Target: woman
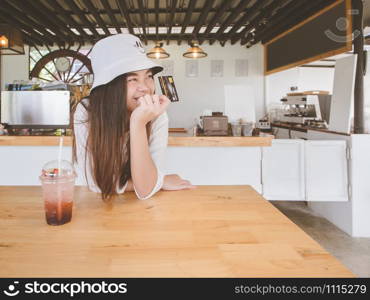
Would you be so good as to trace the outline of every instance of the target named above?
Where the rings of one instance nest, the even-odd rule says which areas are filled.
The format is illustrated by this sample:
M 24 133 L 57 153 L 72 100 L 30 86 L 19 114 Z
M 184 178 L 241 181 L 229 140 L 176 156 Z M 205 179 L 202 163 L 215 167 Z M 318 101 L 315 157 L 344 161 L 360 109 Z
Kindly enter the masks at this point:
M 95 192 L 100 192 L 103 200 L 107 200 L 116 195 L 128 191 L 134 191 L 139 199 L 147 199 L 161 189 L 168 190 L 175 190 L 195 188 L 190 182 L 182 179 L 175 174 L 165 176 L 163 172 L 163 166 L 168 137 L 168 120 L 166 109 L 170 102 L 166 96 L 154 94 L 155 88 L 153 76 L 164 69 L 148 59 L 139 39 L 131 34 L 118 34 L 103 39 L 96 43 L 91 52 L 91 61 L 94 74 L 94 82 L 88 99 L 84 99 L 78 104 L 74 117 L 74 135 L 73 158 L 78 174 L 84 178 L 90 189 Z

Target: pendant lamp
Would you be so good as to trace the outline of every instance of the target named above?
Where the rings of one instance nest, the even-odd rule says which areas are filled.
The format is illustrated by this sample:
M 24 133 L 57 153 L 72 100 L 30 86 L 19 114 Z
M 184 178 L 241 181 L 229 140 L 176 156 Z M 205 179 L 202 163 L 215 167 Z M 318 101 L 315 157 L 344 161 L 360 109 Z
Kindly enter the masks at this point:
M 155 47 L 150 50 L 147 54 L 147 57 L 154 59 L 161 59 L 168 58 L 170 55 L 161 47 L 163 47 L 163 43 L 156 43 Z
M 202 58 L 207 57 L 207 53 L 206 53 L 201 49 L 197 43 L 193 42 L 190 43 L 190 47 L 183 55 L 184 57 L 189 58 Z

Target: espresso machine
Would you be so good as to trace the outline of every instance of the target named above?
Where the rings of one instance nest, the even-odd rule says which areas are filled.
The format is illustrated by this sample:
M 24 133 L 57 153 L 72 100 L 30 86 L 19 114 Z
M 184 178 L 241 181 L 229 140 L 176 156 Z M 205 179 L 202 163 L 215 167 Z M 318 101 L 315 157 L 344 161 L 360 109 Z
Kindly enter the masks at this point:
M 280 121 L 284 122 L 309 125 L 312 124 L 318 124 L 321 122 L 329 122 L 330 105 L 331 95 L 327 94 L 322 94 L 296 93 L 288 94 L 287 96 L 280 100 L 284 107 L 284 114 L 280 117 Z
M 0 114 L 0 122 L 6 129 L 20 129 L 24 128 L 35 129 L 66 129 L 70 127 L 70 91 L 1 91 Z

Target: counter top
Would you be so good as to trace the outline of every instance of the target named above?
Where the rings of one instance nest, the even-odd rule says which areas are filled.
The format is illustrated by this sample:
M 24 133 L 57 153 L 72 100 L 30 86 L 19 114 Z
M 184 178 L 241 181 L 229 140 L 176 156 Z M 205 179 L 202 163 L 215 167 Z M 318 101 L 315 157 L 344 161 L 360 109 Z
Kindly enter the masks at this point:
M 115 199 L 112 204 L 106 204 L 96 194 L 89 191 L 84 187 L 76 187 L 72 222 L 61 226 L 46 225 L 40 187 L 0 187 L 0 277 L 220 277 L 355 277 L 352 273 L 277 209 L 249 186 L 198 186 L 195 190 L 172 191 L 160 191 L 150 199 L 141 201 L 136 198 L 133 192 L 126 193 Z
M 271 135 L 252 137 L 242 137 L 224 136 L 226 137 L 218 136 L 217 137 L 211 136 L 190 136 L 187 134 L 177 133 L 170 133 L 168 141 L 168 146 L 204 147 L 211 146 L 231 147 L 244 146 L 271 146 L 271 142 L 274 137 Z M 59 146 L 59 136 L 0 136 L 0 146 Z M 64 139 L 64 145 L 68 146 L 72 146 L 72 137 L 66 136 Z
M 288 123 L 282 122 L 276 122 L 271 124 L 272 127 L 277 127 L 282 128 L 299 131 L 303 132 L 307 132 L 308 130 L 317 131 L 335 134 L 350 136 L 350 134 L 342 132 L 333 131 L 323 128 L 316 128 L 308 126 L 297 124 Z

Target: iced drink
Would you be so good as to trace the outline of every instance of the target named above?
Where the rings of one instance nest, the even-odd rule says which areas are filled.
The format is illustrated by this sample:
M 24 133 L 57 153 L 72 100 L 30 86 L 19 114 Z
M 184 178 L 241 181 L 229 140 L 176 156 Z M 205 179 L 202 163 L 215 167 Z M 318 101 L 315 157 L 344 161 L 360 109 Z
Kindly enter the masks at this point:
M 75 174 L 67 161 L 63 161 L 63 168 L 54 168 L 55 162 L 50 162 L 44 166 L 40 179 L 42 183 L 42 190 L 47 224 L 52 225 L 61 225 L 70 222 L 72 217 L 74 186 Z

